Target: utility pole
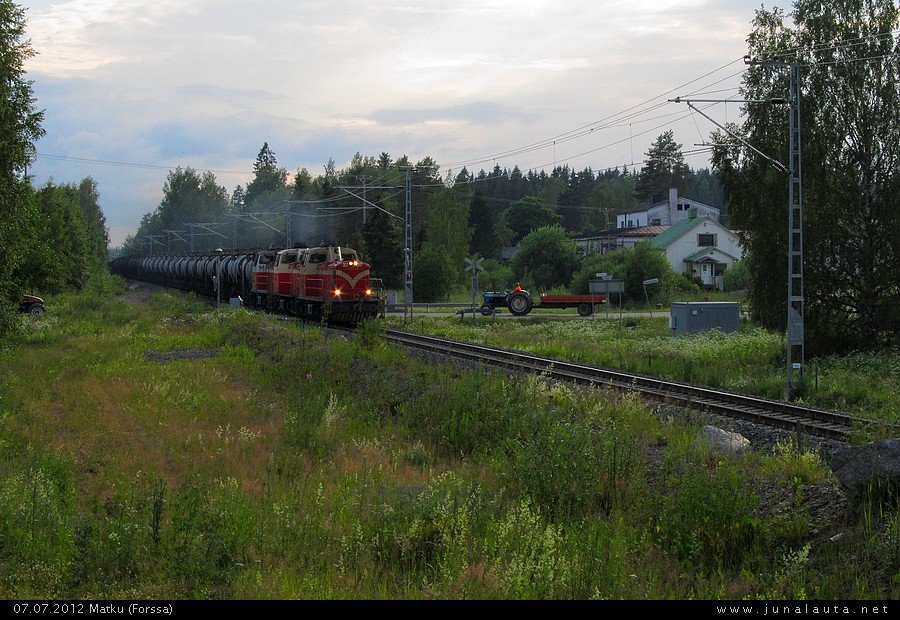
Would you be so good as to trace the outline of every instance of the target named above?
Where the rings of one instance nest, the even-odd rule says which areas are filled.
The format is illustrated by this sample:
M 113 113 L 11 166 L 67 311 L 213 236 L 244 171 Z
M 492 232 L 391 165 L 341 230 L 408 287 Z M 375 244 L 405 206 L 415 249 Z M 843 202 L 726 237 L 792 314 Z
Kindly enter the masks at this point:
M 798 64 L 781 61 L 756 61 L 745 55 L 744 62 L 748 65 L 788 68 L 790 72 L 789 96 L 787 100 L 778 98 L 765 100 L 686 100 L 679 97 L 671 101 L 683 102 L 749 148 L 769 161 L 776 169 L 789 174 L 788 227 L 787 319 L 787 335 L 785 400 L 792 400 L 795 387 L 793 376 L 794 371 L 799 371 L 801 379 L 804 363 L 805 332 L 804 321 L 803 244 L 802 217 L 802 180 L 800 128 L 800 88 Z M 763 153 L 692 105 L 699 101 L 734 103 L 754 103 L 789 104 L 789 163 L 787 167 L 770 156 Z
M 288 200 L 283 201 L 287 204 L 286 221 L 285 225 L 286 229 L 286 243 L 285 247 L 289 248 L 293 247 L 293 238 L 292 221 L 293 217 L 292 206 Z
M 363 212 L 362 223 L 364 227 L 366 224 L 366 214 L 367 210 L 366 197 L 367 181 L 370 177 L 363 175 L 359 177 L 362 181 L 363 199 Z
M 362 212 L 363 212 L 362 223 L 365 227 L 367 220 L 367 208 L 373 204 L 366 199 L 367 185 L 367 181 L 374 178 L 364 175 L 356 177 L 363 182 L 361 186 L 337 186 L 336 189 L 341 189 L 353 196 L 361 199 L 363 203 Z M 362 197 L 349 190 L 358 190 L 362 189 Z M 391 186 L 375 186 L 379 189 L 383 189 Z
M 412 251 L 413 247 L 412 232 L 412 205 L 411 176 L 413 171 L 417 171 L 421 169 L 431 169 L 435 166 L 399 166 L 398 169 L 405 171 L 405 236 L 404 259 L 405 305 L 405 316 L 412 318 L 413 290 Z
M 221 279 L 221 267 L 223 252 L 222 248 L 217 248 L 215 251 L 217 257 L 216 262 L 216 272 L 215 285 L 217 297 L 216 308 L 219 309 L 221 305 L 221 290 L 222 286 Z
M 780 61 L 754 61 L 747 55 L 744 59 L 746 65 L 760 65 L 770 67 L 788 68 L 790 72 L 789 104 L 790 150 L 788 172 L 790 177 L 789 192 L 787 300 L 787 347 L 785 396 L 787 400 L 792 399 L 794 388 L 793 371 L 799 371 L 801 380 L 804 364 L 805 346 L 803 260 L 801 143 L 800 132 L 800 85 L 798 64 Z
M 405 170 L 405 212 L 404 227 L 405 231 L 404 252 L 404 273 L 405 293 L 404 291 L 405 317 L 412 318 L 413 290 L 412 255 L 412 210 L 411 187 L 411 174 L 414 168 L 411 166 L 403 166 L 398 169 Z
M 600 211 L 604 214 L 605 220 L 605 230 L 610 230 L 609 221 L 609 215 L 612 210 L 612 207 L 600 207 Z

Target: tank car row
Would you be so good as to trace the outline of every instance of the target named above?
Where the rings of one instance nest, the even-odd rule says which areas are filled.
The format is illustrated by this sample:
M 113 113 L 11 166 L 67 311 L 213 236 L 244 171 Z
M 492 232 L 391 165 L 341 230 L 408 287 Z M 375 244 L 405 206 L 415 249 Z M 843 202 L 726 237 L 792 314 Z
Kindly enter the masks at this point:
M 354 249 L 324 242 L 321 246 L 243 251 L 218 251 L 199 254 L 120 257 L 110 262 L 110 271 L 125 278 L 156 283 L 165 286 L 225 300 L 240 298 L 245 305 L 271 311 L 287 313 L 307 319 L 346 324 L 356 324 L 379 315 L 381 300 L 370 285 L 370 267 Z

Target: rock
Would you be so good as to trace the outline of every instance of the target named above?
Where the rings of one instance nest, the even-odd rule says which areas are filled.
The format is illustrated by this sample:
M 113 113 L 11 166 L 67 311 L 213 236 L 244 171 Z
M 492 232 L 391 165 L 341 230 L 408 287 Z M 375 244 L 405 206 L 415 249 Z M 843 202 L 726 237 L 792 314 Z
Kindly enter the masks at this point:
M 693 444 L 695 449 L 706 449 L 727 457 L 737 457 L 742 456 L 750 447 L 750 441 L 740 434 L 723 430 L 711 425 L 706 425 L 698 432 Z
M 827 458 L 827 462 L 849 498 L 859 501 L 872 492 L 876 498 L 896 492 L 900 479 L 900 441 L 893 439 L 885 439 L 861 446 L 842 447 L 830 453 Z

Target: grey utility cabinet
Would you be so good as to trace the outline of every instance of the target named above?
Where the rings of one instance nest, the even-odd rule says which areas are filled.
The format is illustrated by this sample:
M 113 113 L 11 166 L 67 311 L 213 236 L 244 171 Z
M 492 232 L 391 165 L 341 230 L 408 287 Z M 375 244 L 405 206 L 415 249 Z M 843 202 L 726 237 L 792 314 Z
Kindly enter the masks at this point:
M 736 302 L 673 302 L 670 306 L 670 314 L 669 325 L 674 335 L 686 335 L 716 329 L 725 332 L 738 332 L 740 327 L 740 304 Z

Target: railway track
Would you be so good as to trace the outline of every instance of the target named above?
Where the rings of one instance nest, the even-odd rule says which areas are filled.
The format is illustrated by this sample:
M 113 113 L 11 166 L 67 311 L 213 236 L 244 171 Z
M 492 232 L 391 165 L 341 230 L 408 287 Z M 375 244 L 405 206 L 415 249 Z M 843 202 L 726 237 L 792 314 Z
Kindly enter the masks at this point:
M 397 330 L 387 330 L 387 341 L 420 350 L 523 373 L 538 373 L 557 380 L 624 391 L 637 391 L 647 400 L 669 404 L 832 440 L 848 441 L 854 429 L 854 420 L 845 413 L 813 408 L 803 405 L 728 392 L 712 388 L 537 356 L 526 353 L 472 343 L 410 333 Z
M 538 356 L 518 351 L 396 330 L 386 330 L 386 340 L 411 348 L 523 373 L 539 373 L 556 380 L 617 390 L 637 392 L 646 400 L 696 410 L 788 431 L 840 442 L 848 442 L 856 428 L 853 417 L 845 413 L 782 401 L 724 391 L 713 388 Z M 351 335 L 355 328 L 332 325 L 329 329 Z M 284 316 L 281 318 L 295 320 L 296 317 Z

